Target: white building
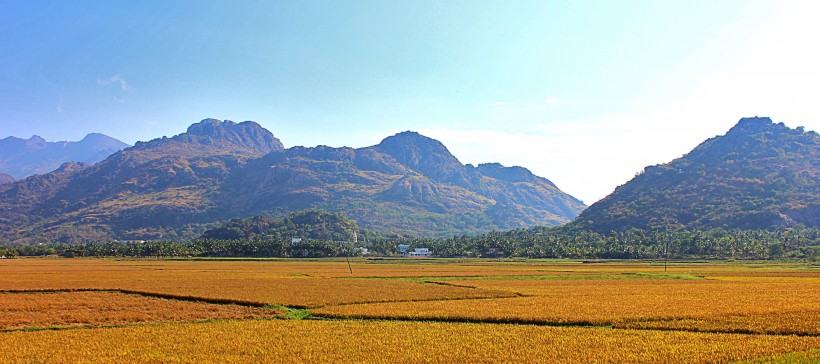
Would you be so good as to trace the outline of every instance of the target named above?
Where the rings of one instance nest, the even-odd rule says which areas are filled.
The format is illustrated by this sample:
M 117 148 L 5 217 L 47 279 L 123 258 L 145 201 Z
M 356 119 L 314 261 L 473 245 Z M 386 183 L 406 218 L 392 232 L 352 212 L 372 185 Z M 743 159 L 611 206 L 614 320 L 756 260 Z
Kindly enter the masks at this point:
M 432 257 L 433 253 L 427 248 L 415 248 L 413 252 L 409 252 L 406 256 L 409 257 Z

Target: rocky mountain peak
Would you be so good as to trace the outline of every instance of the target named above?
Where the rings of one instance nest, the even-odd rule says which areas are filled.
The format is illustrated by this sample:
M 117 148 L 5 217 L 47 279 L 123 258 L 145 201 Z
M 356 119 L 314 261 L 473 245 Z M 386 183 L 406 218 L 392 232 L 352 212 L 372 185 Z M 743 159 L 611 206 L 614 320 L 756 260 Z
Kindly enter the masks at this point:
M 403 164 L 414 169 L 424 162 L 422 159 L 433 156 L 446 159 L 450 162 L 461 164 L 449 151 L 442 143 L 437 140 L 424 136 L 416 132 L 406 131 L 386 138 L 379 144 L 375 148 L 392 156 L 398 161 Z
M 221 121 L 214 119 L 206 119 L 201 122 L 188 128 L 189 132 L 199 133 L 224 140 L 240 146 L 246 146 L 257 150 L 265 154 L 276 151 L 281 151 L 285 149 L 281 141 L 277 138 L 269 131 L 257 123 L 252 121 L 246 121 L 238 123 L 228 120 Z
M 33 146 L 43 146 L 48 143 L 45 139 L 38 135 L 33 135 L 32 137 L 27 140 L 26 141 L 28 145 Z
M 83 145 L 90 149 L 99 150 L 105 149 L 106 150 L 119 150 L 130 146 L 116 139 L 103 134 L 97 133 L 89 133 L 80 141 L 75 143 Z
M 411 131 L 404 131 L 383 139 L 377 147 L 386 150 L 394 150 L 411 148 L 421 150 L 437 152 L 444 154 L 450 154 L 446 147 L 439 141 L 422 135 L 417 132 Z
M 160 138 L 147 142 L 137 142 L 138 149 L 167 148 L 174 149 L 176 155 L 209 155 L 239 153 L 246 154 L 265 154 L 285 150 L 284 145 L 272 133 L 254 121 L 247 121 L 238 123 L 228 120 L 221 120 L 208 118 L 189 126 L 186 132 L 170 138 Z
M 372 148 L 391 156 L 402 165 L 417 171 L 434 180 L 462 186 L 469 184 L 469 179 L 464 166 L 441 142 L 412 131 L 406 131 L 386 138 L 379 144 Z
M 186 132 L 187 134 L 198 135 L 219 136 L 238 124 L 229 120 L 221 120 L 210 118 L 208 118 L 189 126 Z
M 4 173 L 0 173 L 0 185 L 8 183 L 12 183 L 16 180 L 11 175 Z
M 88 133 L 81 141 L 81 142 L 85 141 L 86 142 L 91 142 L 108 139 L 112 139 L 114 138 L 110 138 L 103 134 L 99 133 Z
M 741 118 L 737 124 L 732 128 L 731 128 L 727 134 L 736 133 L 742 133 L 751 134 L 761 132 L 771 128 L 775 125 L 772 120 L 768 117 L 758 117 L 753 117 Z
M 0 140 L 0 152 L 4 152 L 11 149 L 20 149 L 35 150 L 40 149 L 48 145 L 47 141 L 38 135 L 34 135 L 28 139 L 24 139 L 12 136 L 7 137 Z

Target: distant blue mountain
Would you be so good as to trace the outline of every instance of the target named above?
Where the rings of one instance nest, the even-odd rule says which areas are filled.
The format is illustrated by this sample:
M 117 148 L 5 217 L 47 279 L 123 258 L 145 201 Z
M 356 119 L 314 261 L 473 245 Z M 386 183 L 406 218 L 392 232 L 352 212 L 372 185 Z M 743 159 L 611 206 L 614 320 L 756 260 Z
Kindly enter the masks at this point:
M 11 183 L 15 181 L 15 180 L 11 175 L 3 173 L 0 173 L 0 185 L 7 183 Z
M 80 141 L 76 142 L 61 141 L 55 142 L 48 142 L 41 137 L 36 135 L 28 139 L 23 139 L 11 136 L 0 140 L 0 173 L 8 174 L 15 179 L 23 179 L 35 174 L 43 174 L 53 171 L 66 162 L 81 162 L 93 164 L 98 162 L 129 145 L 111 137 L 97 133 L 90 133 Z

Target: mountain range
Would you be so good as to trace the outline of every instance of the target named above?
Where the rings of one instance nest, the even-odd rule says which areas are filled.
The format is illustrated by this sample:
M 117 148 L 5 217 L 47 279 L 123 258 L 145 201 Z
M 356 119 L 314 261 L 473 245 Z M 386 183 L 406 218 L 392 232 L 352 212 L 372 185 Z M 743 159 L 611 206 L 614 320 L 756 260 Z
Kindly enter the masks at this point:
M 464 165 L 440 142 L 408 130 L 383 139 L 379 144 L 365 148 L 297 147 L 287 148 L 269 131 L 251 121 L 239 123 L 210 119 L 191 125 L 185 133 L 140 143 L 115 153 L 96 164 L 69 161 L 53 171 L 14 181 L 14 177 L 0 174 L 0 242 L 77 241 L 192 238 L 233 219 L 237 227 L 269 224 L 294 212 L 315 209 L 345 214 L 362 228 L 400 236 L 450 236 L 524 227 L 566 225 L 566 229 L 589 230 L 604 234 L 633 229 L 656 231 L 687 229 L 764 229 L 799 225 L 820 228 L 820 136 L 815 132 L 789 128 L 768 118 L 743 118 L 724 135 L 706 140 L 684 156 L 664 164 L 646 167 L 642 173 L 584 211 L 584 204 L 523 167 L 506 167 L 496 163 Z
M 129 146 L 121 141 L 99 133 L 92 133 L 85 136 L 82 140 L 75 142 L 60 141 L 56 142 L 48 142 L 41 137 L 36 135 L 28 139 L 23 139 L 15 137 L 7 137 L 0 140 L 0 184 L 9 182 L 9 176 L 15 179 L 22 179 L 35 174 L 43 174 L 53 171 L 65 162 L 79 162 L 94 164 L 104 159 L 113 153 Z
M 652 230 L 699 229 L 766 229 L 781 226 L 804 225 L 808 227 L 820 227 L 820 139 L 817 132 L 788 128 L 782 123 L 773 123 L 770 118 L 756 117 L 742 119 L 724 135 L 706 140 L 687 154 L 666 164 L 646 167 L 642 173 L 584 211 L 569 227 L 606 233 L 634 228 Z
M 403 132 L 385 139 L 377 145 L 365 148 L 299 147 L 286 148 L 271 132 L 250 121 L 240 123 L 207 119 L 190 126 L 186 132 L 170 138 L 159 138 L 124 149 L 95 164 L 68 162 L 51 172 L 0 186 L 0 239 L 15 241 L 84 241 L 114 239 L 145 239 L 194 237 L 223 221 L 260 215 L 284 216 L 290 212 L 315 208 L 344 213 L 364 228 L 403 235 L 445 236 L 540 225 L 559 225 L 570 221 L 585 207 L 582 202 L 563 192 L 548 180 L 534 175 L 523 167 L 506 167 L 499 164 L 464 165 L 439 142 L 414 132 Z

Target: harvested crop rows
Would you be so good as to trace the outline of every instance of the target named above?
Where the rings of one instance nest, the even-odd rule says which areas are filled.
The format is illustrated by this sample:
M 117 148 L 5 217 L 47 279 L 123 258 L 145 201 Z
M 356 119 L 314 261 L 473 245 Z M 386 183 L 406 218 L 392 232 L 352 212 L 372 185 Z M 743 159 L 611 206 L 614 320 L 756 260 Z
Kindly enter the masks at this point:
M 775 282 L 747 277 L 738 281 L 692 280 L 622 280 L 507 280 L 503 279 L 483 280 L 451 280 L 447 283 L 520 293 L 529 296 L 476 301 L 440 301 L 351 305 L 328 307 L 316 310 L 316 314 L 332 317 L 349 318 L 413 319 L 418 320 L 511 322 L 562 325 L 613 325 L 617 327 L 671 329 L 698 331 L 766 333 L 820 335 L 820 280 L 813 278 L 780 278 Z
M 508 325 L 358 321 L 230 321 L 216 323 L 137 326 L 124 328 L 4 333 L 0 342 L 0 362 L 30 362 L 34 359 L 50 362 L 181 362 L 213 363 L 234 362 L 378 362 L 382 363 L 421 362 L 463 363 L 468 362 L 599 362 L 603 363 L 662 362 L 706 363 L 745 360 L 818 348 L 819 338 L 780 336 L 714 334 L 594 328 L 568 328 L 522 325 Z M 62 344 L 67 343 L 84 343 L 78 347 Z
M 137 323 L 166 322 L 178 322 L 219 319 L 245 319 L 268 318 L 281 313 L 276 310 L 228 304 L 222 305 L 167 299 L 114 292 L 86 292 L 12 293 L 0 294 L 0 330 L 9 330 L 27 328 L 47 328 L 106 325 L 117 325 Z
M 184 262 L 88 260 L 71 260 L 19 259 L 0 267 L 0 291 L 29 290 L 93 289 L 153 293 L 184 298 L 199 298 L 229 302 L 259 304 L 279 304 L 297 307 L 319 307 L 329 305 L 357 303 L 478 298 L 501 297 L 514 297 L 515 293 L 444 285 L 424 284 L 408 280 L 370 279 L 339 279 L 320 276 L 320 272 L 333 269 L 347 271 L 347 267 L 337 262 L 307 264 L 303 262 L 292 263 L 286 262 Z
M 352 276 L 343 261 L 184 261 L 77 259 L 17 259 L 0 262 L 0 331 L 0 362 L 229 362 L 341 362 L 516 362 L 548 361 L 571 362 L 711 362 L 787 360 L 820 361 L 820 274 L 815 267 L 798 264 L 673 264 L 665 274 L 661 265 L 638 263 L 511 262 L 484 260 L 374 261 L 354 260 Z

